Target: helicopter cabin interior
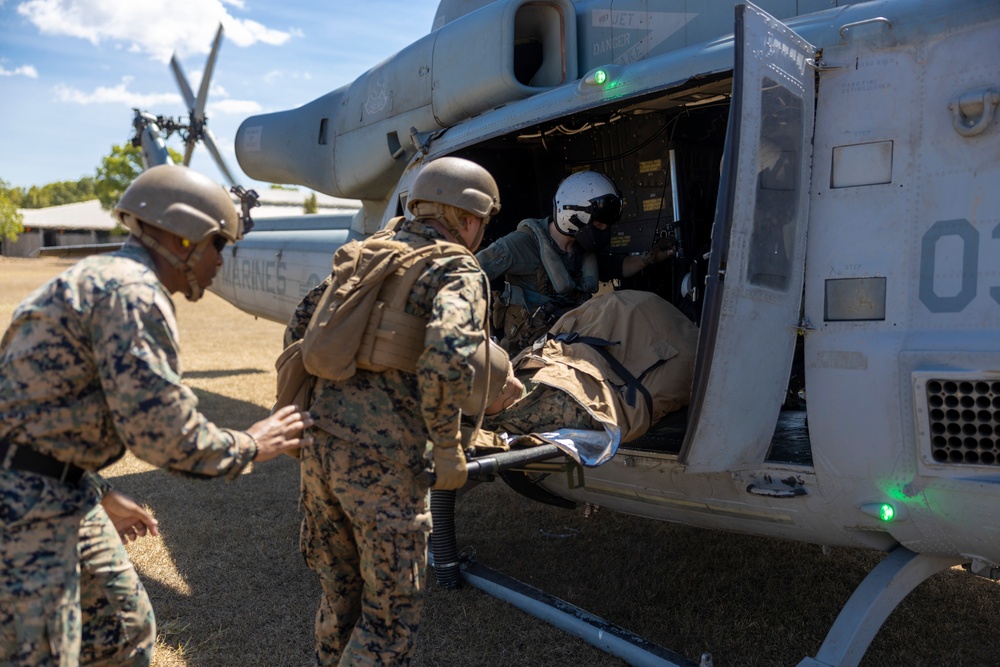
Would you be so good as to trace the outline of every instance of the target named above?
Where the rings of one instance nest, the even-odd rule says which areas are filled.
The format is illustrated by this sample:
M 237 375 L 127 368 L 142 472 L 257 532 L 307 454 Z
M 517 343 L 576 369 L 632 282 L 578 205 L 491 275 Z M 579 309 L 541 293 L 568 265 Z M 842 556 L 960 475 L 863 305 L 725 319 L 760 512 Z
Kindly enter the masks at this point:
M 732 72 L 709 77 L 700 77 L 675 88 L 642 97 L 619 100 L 478 143 L 454 154 L 480 163 L 495 176 L 502 194 L 502 210 L 489 227 L 482 247 L 515 229 L 520 219 L 550 215 L 553 196 L 561 180 L 575 171 L 587 169 L 605 174 L 615 182 L 624 199 L 622 217 L 612 228 L 611 253 L 640 254 L 668 236 L 677 242 L 676 257 L 614 283 L 613 288 L 651 291 L 671 302 L 699 326 L 706 311 L 706 282 L 730 111 L 733 83 Z M 772 221 L 794 213 L 782 201 L 787 192 L 781 180 L 794 169 L 781 167 L 782 157 L 795 152 L 777 147 L 787 139 L 762 137 L 762 143 L 776 141 L 771 162 L 762 168 L 759 180 L 754 242 L 760 246 L 755 276 L 763 285 L 783 280 L 782 224 Z M 766 461 L 779 464 L 812 466 L 806 417 L 801 335 L 798 337 L 785 400 Z M 622 444 L 622 451 L 673 456 L 680 454 L 688 427 L 687 409 L 666 416 L 641 438 Z M 802 112 L 778 93 L 767 112 L 776 120 L 768 125 L 780 133 L 788 113 Z

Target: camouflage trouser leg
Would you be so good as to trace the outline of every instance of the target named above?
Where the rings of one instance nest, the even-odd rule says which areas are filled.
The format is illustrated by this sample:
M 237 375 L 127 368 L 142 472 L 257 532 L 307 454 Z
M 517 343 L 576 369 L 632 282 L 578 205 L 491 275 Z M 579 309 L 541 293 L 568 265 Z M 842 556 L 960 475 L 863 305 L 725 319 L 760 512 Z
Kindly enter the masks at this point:
M 0 470 L 0 665 L 76 667 L 80 648 L 79 581 L 76 553 L 80 523 L 86 507 L 92 506 L 95 500 L 93 496 L 40 476 Z
M 81 566 L 80 597 L 83 625 L 82 629 L 81 664 L 96 667 L 113 666 L 130 667 L 142 667 L 150 665 L 155 637 L 155 623 L 152 609 L 147 593 L 128 557 L 117 533 L 102 507 L 98 506 L 86 518 L 80 528 L 79 554 Z
M 128 574 L 112 576 L 104 572 L 111 553 L 128 563 L 119 539 L 102 508 L 96 505 L 82 520 L 79 508 L 89 502 L 84 494 L 40 477 L 0 471 L 0 661 L 0 666 L 69 667 L 85 664 L 94 653 L 91 641 L 106 641 L 107 633 L 95 633 L 92 621 L 81 609 L 81 590 L 89 591 L 94 586 L 93 577 L 119 581 L 137 577 L 129 564 Z M 102 602 L 87 602 L 88 606 L 111 605 L 109 609 L 101 609 L 101 617 L 110 618 L 121 605 L 105 595 Z M 145 658 L 131 662 L 119 661 L 113 664 L 148 665 L 151 651 L 145 650 Z M 152 643 L 153 630 L 151 622 L 145 631 L 131 632 L 129 636 L 148 634 L 148 644 Z M 148 599 L 142 590 L 136 609 L 149 609 Z M 80 562 L 79 552 L 88 544 L 87 562 Z M 99 546 L 112 537 L 117 545 L 115 549 Z
M 0 666 L 48 666 L 71 667 L 77 665 L 80 646 L 79 599 L 78 574 L 76 568 L 76 538 L 80 518 L 69 517 L 61 521 L 55 520 L 33 525 L 33 530 L 0 535 L 0 579 Z
M 426 503 L 426 490 L 406 467 L 369 450 L 365 446 L 340 440 L 315 429 L 316 444 L 302 450 L 302 504 L 305 514 L 302 526 L 301 547 L 309 566 L 319 574 L 324 591 L 316 619 L 316 657 L 319 665 L 404 667 L 410 663 L 420 613 L 430 516 Z
M 526 393 L 510 407 L 495 415 L 484 416 L 483 428 L 493 431 L 500 431 L 516 434 L 538 433 L 563 428 L 573 428 L 603 430 L 603 426 L 593 419 L 587 411 L 567 393 L 539 383 L 524 381 Z

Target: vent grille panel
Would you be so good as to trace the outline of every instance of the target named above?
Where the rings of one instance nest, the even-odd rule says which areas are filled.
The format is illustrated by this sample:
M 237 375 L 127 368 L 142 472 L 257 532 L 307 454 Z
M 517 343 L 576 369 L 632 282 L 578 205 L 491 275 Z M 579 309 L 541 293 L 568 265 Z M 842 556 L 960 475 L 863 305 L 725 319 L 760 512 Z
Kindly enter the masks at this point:
M 1000 381 L 937 379 L 928 379 L 926 383 L 926 396 L 931 455 L 936 463 L 1000 466 Z

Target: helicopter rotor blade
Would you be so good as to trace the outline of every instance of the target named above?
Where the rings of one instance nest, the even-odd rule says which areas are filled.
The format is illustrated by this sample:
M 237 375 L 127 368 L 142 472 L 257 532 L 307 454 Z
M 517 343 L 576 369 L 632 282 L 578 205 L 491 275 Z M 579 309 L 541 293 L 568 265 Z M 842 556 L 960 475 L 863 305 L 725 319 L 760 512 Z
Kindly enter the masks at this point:
M 202 138 L 206 147 L 213 157 L 218 167 L 227 180 L 230 187 L 237 184 L 217 147 L 214 136 L 211 131 L 206 126 Z
M 183 97 L 188 109 L 189 113 L 193 111 L 195 103 L 195 98 L 187 79 L 175 55 L 173 55 L 170 62 L 170 65 Z
M 189 113 L 193 121 L 195 100 L 192 90 L 180 64 L 175 55 L 171 59 L 170 64 L 179 88 L 187 106 Z M 187 136 L 185 140 L 185 151 L 182 165 L 189 166 L 197 139 L 196 135 L 193 133 Z
M 215 37 L 196 98 L 180 64 L 175 55 L 171 58 L 170 65 L 188 109 L 190 126 L 185 141 L 184 165 L 189 166 L 196 145 L 199 140 L 203 141 L 229 185 L 235 185 L 235 181 L 218 148 L 214 136 L 205 124 L 205 116 L 204 111 L 210 86 L 211 79 L 224 31 L 221 23 Z
M 182 163 L 185 166 L 189 166 L 192 157 L 196 142 L 194 138 L 189 136 L 185 141 L 185 149 L 183 158 Z
M 210 83 L 219 49 L 223 35 L 223 27 L 221 23 L 220 24 L 215 37 L 213 43 L 200 84 L 197 98 L 192 109 L 192 121 L 204 121 L 204 109 L 209 91 Z

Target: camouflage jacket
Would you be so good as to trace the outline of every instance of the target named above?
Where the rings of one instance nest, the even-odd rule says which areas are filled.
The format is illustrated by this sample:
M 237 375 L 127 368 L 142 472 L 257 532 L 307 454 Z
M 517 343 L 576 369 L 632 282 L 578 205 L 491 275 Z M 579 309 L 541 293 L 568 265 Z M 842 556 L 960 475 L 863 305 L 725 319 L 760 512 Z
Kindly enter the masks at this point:
M 169 470 L 200 476 L 236 476 L 256 454 L 256 446 L 247 433 L 217 428 L 197 410 L 197 396 L 182 383 L 174 307 L 168 292 L 159 281 L 147 251 L 132 240 L 116 253 L 87 257 L 31 294 L 17 309 L 0 345 L 0 440 L 22 445 L 93 472 L 120 457 L 126 448 L 145 461 Z
M 487 280 L 473 257 L 458 254 L 431 261 L 415 282 L 406 307 L 407 313 L 428 319 L 424 351 L 417 361 L 417 374 L 391 369 L 378 373 L 359 369 L 353 377 L 337 382 L 319 379 L 309 409 L 319 427 L 339 438 L 369 447 L 417 472 L 424 467 L 427 445 L 454 446 L 460 439 L 460 406 L 471 391 L 473 372 L 467 361 L 484 337 Z M 307 294 L 294 313 L 285 332 L 285 346 L 301 338 L 321 296 L 330 283 L 329 279 Z M 395 235 L 393 240 L 415 244 L 427 239 L 445 240 L 433 227 L 407 220 Z

